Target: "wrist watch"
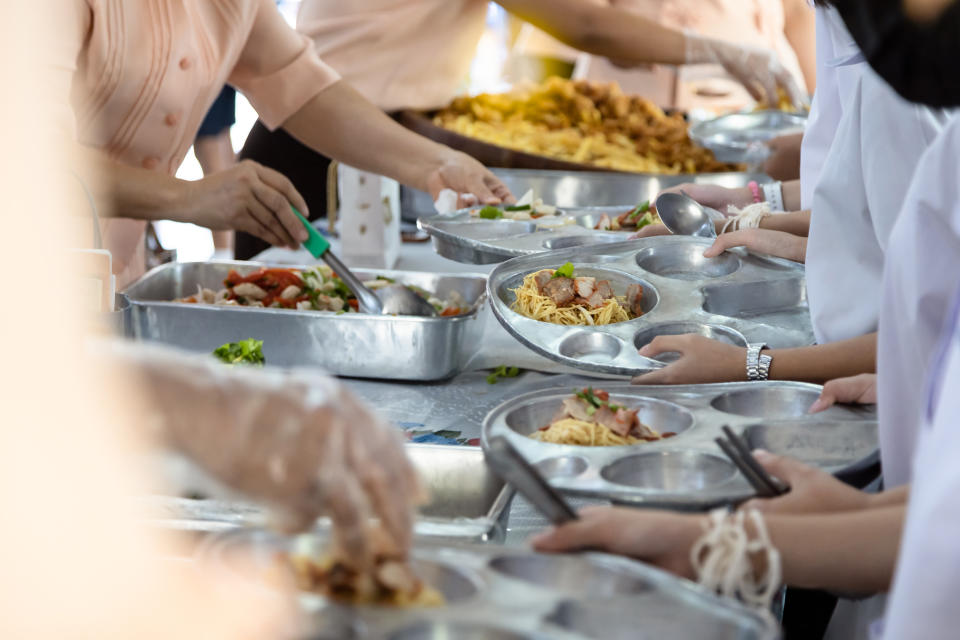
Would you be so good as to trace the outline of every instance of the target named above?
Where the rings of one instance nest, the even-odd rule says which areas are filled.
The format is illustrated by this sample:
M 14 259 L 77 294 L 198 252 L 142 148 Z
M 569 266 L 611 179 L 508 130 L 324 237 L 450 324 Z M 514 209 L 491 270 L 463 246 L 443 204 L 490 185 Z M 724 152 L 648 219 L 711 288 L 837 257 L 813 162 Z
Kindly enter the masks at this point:
M 747 345 L 746 366 L 747 379 L 750 381 L 763 381 L 768 379 L 772 358 L 770 355 L 761 355 L 761 351 L 768 346 L 764 343 L 751 343 Z

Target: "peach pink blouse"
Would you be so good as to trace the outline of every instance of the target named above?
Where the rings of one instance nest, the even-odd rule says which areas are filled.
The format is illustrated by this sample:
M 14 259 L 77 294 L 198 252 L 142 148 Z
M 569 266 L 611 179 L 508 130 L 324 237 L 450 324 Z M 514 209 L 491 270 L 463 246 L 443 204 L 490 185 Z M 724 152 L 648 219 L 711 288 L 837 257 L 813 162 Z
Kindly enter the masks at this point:
M 232 84 L 248 98 L 268 127 L 277 128 L 318 93 L 339 79 L 339 75 L 318 58 L 311 41 L 287 26 L 272 0 L 60 0 L 62 18 L 68 25 L 66 41 L 58 47 L 56 65 L 69 75 L 76 138 L 83 144 L 99 148 L 115 160 L 132 166 L 173 174 L 191 146 L 203 118 L 224 84 Z M 124 286 L 144 271 L 144 221 L 114 219 L 101 222 L 105 246 L 112 252 L 119 286 Z

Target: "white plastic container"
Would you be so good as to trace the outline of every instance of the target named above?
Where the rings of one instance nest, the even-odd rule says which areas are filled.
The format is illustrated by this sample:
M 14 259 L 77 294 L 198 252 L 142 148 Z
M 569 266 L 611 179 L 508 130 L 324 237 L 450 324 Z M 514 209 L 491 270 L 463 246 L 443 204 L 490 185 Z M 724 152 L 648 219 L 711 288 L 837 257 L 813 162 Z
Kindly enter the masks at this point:
M 389 269 L 395 266 L 399 258 L 401 241 L 400 234 L 400 191 L 398 182 L 388 178 L 340 164 L 338 168 L 339 224 L 341 243 L 341 258 L 350 267 L 382 268 Z

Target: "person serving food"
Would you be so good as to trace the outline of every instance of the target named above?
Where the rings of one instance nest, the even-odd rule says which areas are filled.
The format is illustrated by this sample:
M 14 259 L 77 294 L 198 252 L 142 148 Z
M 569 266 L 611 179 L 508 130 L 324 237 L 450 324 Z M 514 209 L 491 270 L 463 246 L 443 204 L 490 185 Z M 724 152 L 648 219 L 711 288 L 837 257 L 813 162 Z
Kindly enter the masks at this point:
M 340 79 L 339 75 L 320 59 L 309 41 L 288 26 L 272 0 L 221 0 L 214 2 L 160 0 L 126 3 L 113 0 L 58 0 L 52 13 L 62 33 L 51 53 L 57 74 L 52 93 L 62 107 L 60 125 L 82 147 L 74 171 L 87 182 L 101 217 L 104 242 L 112 254 L 120 288 L 144 272 L 144 221 L 158 219 L 192 222 L 216 230 L 239 229 L 276 245 L 297 245 L 308 237 L 290 205 L 309 216 L 308 205 L 287 177 L 249 161 L 194 183 L 172 177 L 197 134 L 202 119 L 226 82 L 246 94 L 269 130 L 284 129 L 308 147 L 362 169 L 382 174 L 436 195 L 445 188 L 475 195 L 482 203 L 495 204 L 512 197 L 507 189 L 475 159 L 416 135 L 397 125 Z

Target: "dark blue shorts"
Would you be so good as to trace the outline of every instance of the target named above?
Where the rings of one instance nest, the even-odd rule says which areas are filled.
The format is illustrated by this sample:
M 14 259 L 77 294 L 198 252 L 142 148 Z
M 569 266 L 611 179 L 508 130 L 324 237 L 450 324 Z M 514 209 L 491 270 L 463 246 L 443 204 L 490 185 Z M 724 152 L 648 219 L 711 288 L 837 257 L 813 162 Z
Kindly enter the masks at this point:
M 196 135 L 197 138 L 203 137 L 216 136 L 228 129 L 236 122 L 236 92 L 231 86 L 225 86 L 210 108 Z

